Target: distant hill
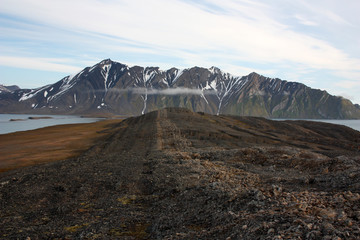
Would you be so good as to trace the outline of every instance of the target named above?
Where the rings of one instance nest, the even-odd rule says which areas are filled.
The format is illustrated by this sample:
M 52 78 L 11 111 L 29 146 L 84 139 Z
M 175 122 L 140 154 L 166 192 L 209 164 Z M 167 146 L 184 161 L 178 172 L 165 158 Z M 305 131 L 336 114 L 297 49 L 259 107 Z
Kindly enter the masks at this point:
M 19 86 L 13 85 L 9 86 L 5 86 L 0 84 L 0 93 L 5 92 L 12 92 L 21 88 L 17 87 Z
M 186 69 L 172 68 L 164 71 L 156 67 L 145 67 L 136 66 L 132 67 L 107 59 L 91 67 L 87 67 L 80 72 L 73 76 L 68 76 L 55 83 L 35 89 L 20 89 L 13 91 L 1 91 L 0 96 L 0 113 L 35 113 L 58 114 L 83 114 L 108 113 L 126 115 L 140 115 L 148 112 L 166 107 L 184 107 L 196 112 L 204 112 L 212 114 L 223 114 L 257 116 L 273 118 L 314 118 L 347 119 L 360 118 L 360 108 L 344 98 L 330 95 L 325 91 L 310 88 L 301 83 L 284 81 L 277 78 L 270 78 L 254 73 L 241 77 L 234 76 L 215 67 L 207 68 L 194 67 Z

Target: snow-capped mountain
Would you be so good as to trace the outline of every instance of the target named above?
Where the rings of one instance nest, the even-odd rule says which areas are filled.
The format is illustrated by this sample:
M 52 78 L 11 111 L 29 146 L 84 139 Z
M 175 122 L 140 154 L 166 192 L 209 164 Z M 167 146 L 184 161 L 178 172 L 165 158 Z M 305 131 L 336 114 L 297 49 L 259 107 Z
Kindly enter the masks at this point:
M 310 88 L 300 83 L 283 81 L 279 79 L 268 78 L 254 73 L 241 77 L 234 76 L 215 67 L 209 69 L 197 67 L 185 69 L 172 68 L 165 71 L 161 70 L 157 67 L 132 67 L 106 59 L 95 65 L 84 69 L 80 72 L 73 76 L 68 76 L 53 84 L 34 89 L 21 89 L 11 92 L 4 92 L 0 94 L 0 112 L 71 114 L 109 113 L 124 115 L 139 115 L 154 110 L 166 107 L 184 107 L 196 111 L 219 114 L 247 115 L 286 118 L 360 118 L 360 110 L 353 105 L 350 101 L 340 97 L 331 96 L 326 92 Z
M 12 92 L 16 90 L 21 89 L 17 86 L 15 85 L 9 86 L 7 86 L 0 84 L 0 93 L 5 92 Z

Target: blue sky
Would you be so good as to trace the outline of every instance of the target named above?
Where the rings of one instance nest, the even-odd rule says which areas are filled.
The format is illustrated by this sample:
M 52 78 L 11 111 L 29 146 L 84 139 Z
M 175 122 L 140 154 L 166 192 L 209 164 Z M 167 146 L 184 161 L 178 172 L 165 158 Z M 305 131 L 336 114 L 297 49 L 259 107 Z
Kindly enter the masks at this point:
M 24 88 L 35 88 L 58 81 L 65 76 L 73 74 L 106 58 L 130 65 L 157 66 L 164 70 L 172 67 L 183 68 L 195 66 L 207 67 L 216 66 L 235 75 L 242 76 L 254 71 L 265 76 L 280 78 L 284 80 L 301 82 L 311 87 L 326 90 L 332 94 L 346 97 L 356 103 L 360 103 L 360 13 L 360 1 L 356 0 L 290 0 L 275 0 L 271 1 L 259 0 L 130 0 L 0 0 L 0 84 L 10 85 L 16 84 Z

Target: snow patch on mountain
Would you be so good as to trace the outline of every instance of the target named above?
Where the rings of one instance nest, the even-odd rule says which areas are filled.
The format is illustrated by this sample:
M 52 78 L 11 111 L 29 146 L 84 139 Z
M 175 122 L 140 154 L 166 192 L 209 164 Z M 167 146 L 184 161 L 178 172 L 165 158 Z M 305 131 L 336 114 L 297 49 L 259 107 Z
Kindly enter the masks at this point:
M 59 97 L 65 93 L 69 90 L 76 84 L 77 80 L 77 78 L 69 76 L 68 76 L 63 79 L 60 87 L 57 93 L 50 97 L 50 101 L 55 99 Z
M 156 71 L 150 68 L 147 68 L 142 71 L 142 75 L 143 85 L 145 89 L 144 95 L 141 95 L 141 99 L 142 98 L 144 103 L 143 104 L 142 115 L 145 114 L 147 105 L 148 95 L 148 88 L 152 88 L 152 86 L 151 82 L 156 75 Z
M 248 79 L 243 80 L 239 77 L 235 77 L 230 74 L 225 74 L 221 75 L 225 78 L 225 81 L 221 81 L 217 83 L 216 90 L 217 96 L 219 101 L 217 115 L 219 115 L 221 111 L 221 107 L 222 107 L 224 103 L 223 103 L 225 99 L 230 99 L 231 95 L 241 90 L 243 86 L 247 83 Z
M 143 108 L 141 114 L 144 115 L 146 110 L 147 105 L 147 101 L 148 97 L 147 90 L 145 91 L 145 95 L 141 95 L 142 100 L 143 98 L 144 105 L 143 103 Z
M 5 92 L 12 92 L 10 90 L 3 85 L 0 84 L 0 93 Z
M 89 69 L 89 73 L 93 71 L 98 65 L 95 65 Z
M 177 80 L 181 77 L 185 70 L 186 69 L 176 69 L 175 72 L 175 76 L 171 83 L 171 84 L 175 84 Z
M 111 84 L 111 81 L 109 84 L 108 81 L 109 73 L 112 66 L 112 64 L 111 63 L 103 65 L 101 73 L 104 79 L 104 86 L 105 92 L 106 92 Z
M 154 78 L 155 74 L 156 76 L 156 71 L 152 70 L 153 69 L 146 68 L 143 72 L 143 77 L 144 85 L 145 85 Z
M 218 68 L 213 66 L 210 68 L 209 67 L 209 71 L 210 71 L 212 75 L 214 75 L 218 73 L 220 73 L 221 75 L 222 71 Z
M 46 85 L 46 86 L 29 91 L 31 92 L 25 93 L 20 97 L 19 102 L 27 100 L 35 96 L 39 93 L 45 89 L 49 87 L 49 85 Z

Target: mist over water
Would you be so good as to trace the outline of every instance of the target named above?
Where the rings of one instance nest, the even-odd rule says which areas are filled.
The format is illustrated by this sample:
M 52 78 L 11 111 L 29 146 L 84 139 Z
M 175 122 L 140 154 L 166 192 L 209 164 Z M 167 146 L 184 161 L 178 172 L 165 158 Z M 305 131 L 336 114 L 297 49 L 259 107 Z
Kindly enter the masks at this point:
M 4 134 L 14 132 L 31 130 L 45 127 L 50 126 L 66 124 L 87 123 L 95 122 L 100 120 L 100 118 L 81 118 L 80 116 L 66 115 L 38 115 L 16 114 L 0 114 L 0 134 Z M 49 119 L 37 119 L 33 120 L 29 119 L 29 117 L 52 117 Z M 16 119 L 18 121 L 9 121 L 12 119 Z

